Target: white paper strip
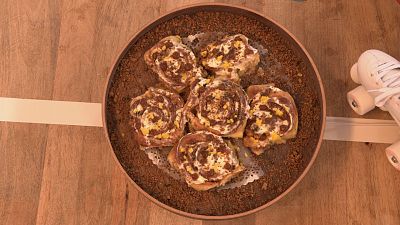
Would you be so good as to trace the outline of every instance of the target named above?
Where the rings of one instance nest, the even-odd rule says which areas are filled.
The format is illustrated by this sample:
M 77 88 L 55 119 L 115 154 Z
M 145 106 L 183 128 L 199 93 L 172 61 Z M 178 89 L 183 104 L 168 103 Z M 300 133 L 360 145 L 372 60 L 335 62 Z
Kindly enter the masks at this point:
M 54 124 L 68 125 L 89 126 L 102 127 L 102 107 L 100 103 L 91 103 L 47 100 L 25 99 L 0 97 L 0 121 L 33 123 Z M 396 122 L 392 120 L 365 119 L 357 118 L 331 117 L 327 117 L 326 126 L 324 137 L 325 140 L 351 141 L 360 142 L 385 143 L 393 143 L 400 139 L 400 129 Z
M 0 121 L 34 123 L 53 124 L 70 125 L 89 126 L 102 127 L 102 108 L 100 103 L 71 102 L 67 101 L 40 100 L 32 99 L 28 99 L 10 98 L 0 97 Z

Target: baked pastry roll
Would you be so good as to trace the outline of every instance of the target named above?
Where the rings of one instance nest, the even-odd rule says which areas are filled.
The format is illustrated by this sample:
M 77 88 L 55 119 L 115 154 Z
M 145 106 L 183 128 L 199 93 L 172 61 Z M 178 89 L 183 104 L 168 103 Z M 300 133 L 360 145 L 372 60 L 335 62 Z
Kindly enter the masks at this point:
M 226 37 L 221 40 L 208 44 L 200 53 L 200 59 L 201 63 L 207 70 L 211 71 L 218 77 L 226 79 L 231 79 L 235 81 L 240 81 L 240 77 L 244 74 L 254 72 L 260 60 L 258 50 L 249 45 L 247 37 L 241 34 Z
M 248 111 L 248 105 L 247 96 L 244 90 L 237 84 L 229 80 L 209 79 L 200 79 L 194 83 L 185 106 L 185 114 L 190 121 L 189 126 L 192 131 L 205 130 L 224 137 L 242 138 L 246 124 Z
M 161 81 L 165 83 L 169 87 L 178 92 L 182 92 L 196 78 L 202 77 L 205 72 L 201 66 L 198 66 L 197 60 L 194 54 L 187 46 L 183 44 L 179 36 L 169 36 L 161 40 L 144 54 L 144 59 L 145 61 L 155 73 L 157 73 Z
M 289 93 L 282 91 L 282 90 L 271 85 L 253 85 L 246 90 L 250 100 L 250 106 L 249 117 L 245 131 L 244 146 L 249 147 L 254 153 L 258 155 L 262 153 L 271 145 L 285 143 L 287 140 L 296 136 L 298 127 L 298 113 L 293 98 Z
M 139 145 L 144 148 L 168 146 L 173 146 L 184 134 L 184 130 L 185 120 L 183 116 L 183 110 L 184 102 L 178 94 L 162 89 L 150 87 L 143 95 L 133 98 L 130 104 L 131 123 L 134 129 L 134 136 Z
M 226 143 L 221 137 L 205 131 L 201 131 L 194 133 L 190 133 L 182 137 L 177 144 L 171 151 L 168 156 L 168 160 L 172 167 L 181 173 L 188 185 L 198 191 L 205 191 L 223 185 L 229 181 L 244 169 L 238 160 L 235 148 Z

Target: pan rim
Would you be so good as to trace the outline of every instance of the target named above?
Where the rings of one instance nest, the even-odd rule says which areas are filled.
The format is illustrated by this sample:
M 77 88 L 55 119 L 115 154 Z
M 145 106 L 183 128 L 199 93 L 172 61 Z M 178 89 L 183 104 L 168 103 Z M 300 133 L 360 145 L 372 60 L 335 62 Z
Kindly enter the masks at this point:
M 326 101 L 324 87 L 318 70 L 308 51 L 304 47 L 291 32 L 271 18 L 251 9 L 245 7 L 221 3 L 197 3 L 183 6 L 167 12 L 150 21 L 140 28 L 128 41 L 116 57 L 108 73 L 102 103 L 102 114 L 104 133 L 106 137 L 108 145 L 114 159 L 129 181 L 137 190 L 153 203 L 176 214 L 194 219 L 209 220 L 222 220 L 238 218 L 258 212 L 272 205 L 284 197 L 298 185 L 313 165 L 318 154 L 322 143 L 326 120 Z M 161 202 L 146 192 L 130 177 L 122 166 L 116 155 L 110 140 L 107 123 L 107 99 L 112 77 L 118 67 L 120 60 L 123 58 L 130 47 L 139 37 L 150 30 L 155 26 L 170 19 L 182 14 L 186 11 L 199 11 L 204 10 L 208 7 L 218 8 L 219 9 L 214 11 L 225 11 L 229 12 L 236 11 L 246 12 L 262 18 L 273 24 L 284 32 L 291 38 L 295 45 L 297 45 L 305 55 L 311 66 L 311 70 L 314 71 L 320 88 L 320 96 L 318 96 L 322 105 L 321 129 L 318 141 L 313 154 L 308 164 L 296 181 L 292 184 L 282 193 L 270 201 L 256 208 L 243 212 L 233 214 L 218 216 L 213 216 L 191 213 L 180 210 L 167 205 Z

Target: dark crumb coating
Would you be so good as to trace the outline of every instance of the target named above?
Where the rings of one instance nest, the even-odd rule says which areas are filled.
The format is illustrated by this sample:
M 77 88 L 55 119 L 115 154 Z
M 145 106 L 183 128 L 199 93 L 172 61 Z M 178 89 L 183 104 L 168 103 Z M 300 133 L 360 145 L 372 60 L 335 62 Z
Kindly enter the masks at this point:
M 318 82 L 312 74 L 307 74 L 307 69 L 305 64 L 291 47 L 277 32 L 255 20 L 244 16 L 222 12 L 200 12 L 190 15 L 179 16 L 160 25 L 147 33 L 132 46 L 121 62 L 112 82 L 107 102 L 107 120 L 111 141 L 116 155 L 122 165 L 129 175 L 140 187 L 159 201 L 177 209 L 191 213 L 207 215 L 228 215 L 247 211 L 262 205 L 278 196 L 297 180 L 308 164 L 311 159 L 318 141 L 321 124 L 321 104 L 318 91 Z M 298 108 L 299 118 L 299 128 L 297 137 L 282 145 L 275 145 L 256 158 L 266 172 L 265 176 L 254 182 L 239 188 L 219 191 L 214 190 L 199 192 L 189 187 L 184 183 L 173 179 L 166 175 L 152 163 L 134 141 L 132 128 L 129 124 L 129 105 L 131 98 L 141 95 L 150 87 L 159 85 L 157 79 L 157 75 L 148 68 L 143 59 L 143 54 L 161 39 L 170 35 L 179 35 L 183 37 L 196 32 L 222 31 L 231 34 L 240 33 L 261 44 L 268 49 L 268 54 L 260 56 L 262 70 L 254 74 L 242 77 L 241 85 L 246 89 L 249 85 L 273 83 L 278 87 L 292 95 Z M 165 148 L 166 155 L 170 148 Z

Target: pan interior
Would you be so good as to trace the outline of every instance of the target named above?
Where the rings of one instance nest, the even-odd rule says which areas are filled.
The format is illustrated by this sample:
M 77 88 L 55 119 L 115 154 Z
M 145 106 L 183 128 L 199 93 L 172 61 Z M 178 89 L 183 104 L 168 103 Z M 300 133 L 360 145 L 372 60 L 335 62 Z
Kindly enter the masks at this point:
M 178 210 L 199 215 L 216 216 L 230 215 L 245 212 L 261 206 L 275 199 L 288 189 L 300 178 L 316 152 L 321 133 L 323 117 L 323 102 L 316 73 L 306 55 L 291 37 L 275 24 L 266 19 L 243 10 L 220 7 L 199 7 L 176 12 L 160 19 L 146 28 L 136 36 L 121 55 L 110 77 L 106 97 L 106 125 L 112 147 L 118 160 L 131 179 L 143 190 L 158 201 Z M 286 144 L 273 146 L 263 154 L 256 158 L 266 173 L 264 177 L 254 182 L 238 188 L 218 191 L 199 192 L 176 180 L 166 175 L 151 162 L 133 139 L 133 130 L 129 123 L 129 103 L 132 98 L 142 94 L 150 87 L 159 85 L 157 76 L 146 65 L 143 59 L 143 53 L 164 37 L 171 35 L 185 36 L 199 32 L 213 32 L 216 31 L 226 32 L 230 34 L 240 33 L 246 35 L 251 40 L 261 44 L 266 48 L 268 53 L 264 57 L 263 73 L 250 75 L 243 78 L 241 85 L 246 89 L 249 85 L 271 83 L 291 94 L 295 100 L 299 113 L 299 131 L 297 137 Z M 165 148 L 164 152 L 168 152 L 171 148 Z

